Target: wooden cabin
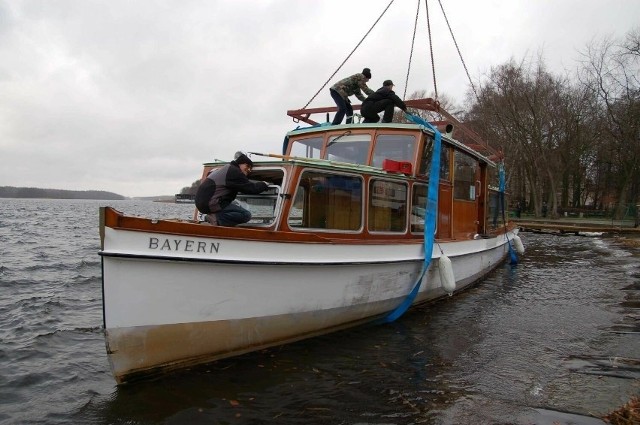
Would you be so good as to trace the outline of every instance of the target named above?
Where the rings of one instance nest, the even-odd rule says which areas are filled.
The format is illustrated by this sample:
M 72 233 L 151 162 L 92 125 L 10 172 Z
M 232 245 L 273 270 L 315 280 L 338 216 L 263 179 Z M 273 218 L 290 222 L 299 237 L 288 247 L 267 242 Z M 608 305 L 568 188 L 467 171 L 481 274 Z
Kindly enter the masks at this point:
M 434 133 L 418 124 L 388 124 L 355 124 L 331 126 L 318 126 L 291 131 L 286 137 L 282 155 L 270 155 L 280 160 L 255 163 L 250 179 L 272 182 L 270 190 L 260 195 L 239 195 L 238 199 L 253 213 L 253 219 L 246 226 L 293 232 L 310 232 L 343 239 L 418 239 L 423 237 L 428 178 Z M 449 134 L 443 134 L 441 150 L 436 239 L 442 240 L 466 240 L 503 232 L 504 224 L 498 210 L 498 181 L 495 163 L 466 145 L 451 138 Z M 220 163 L 205 164 L 203 178 Z

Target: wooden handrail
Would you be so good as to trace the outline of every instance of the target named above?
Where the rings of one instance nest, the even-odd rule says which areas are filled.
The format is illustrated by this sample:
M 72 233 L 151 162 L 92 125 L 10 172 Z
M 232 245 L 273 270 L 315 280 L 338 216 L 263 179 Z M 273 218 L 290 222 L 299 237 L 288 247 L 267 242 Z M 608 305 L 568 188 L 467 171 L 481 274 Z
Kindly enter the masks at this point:
M 432 98 L 424 98 L 420 99 L 412 99 L 405 101 L 406 107 L 421 110 L 435 112 L 447 119 L 431 123 L 439 127 L 446 126 L 446 124 L 453 124 L 457 139 L 467 146 L 492 159 L 502 159 L 502 153 L 489 145 L 482 137 L 447 111 L 441 107 L 439 102 Z M 287 115 L 293 118 L 294 122 L 302 121 L 311 125 L 316 125 L 320 124 L 310 118 L 312 114 L 337 112 L 337 106 L 330 107 L 310 108 L 306 109 L 288 110 Z M 353 111 L 361 109 L 361 104 L 352 105 Z

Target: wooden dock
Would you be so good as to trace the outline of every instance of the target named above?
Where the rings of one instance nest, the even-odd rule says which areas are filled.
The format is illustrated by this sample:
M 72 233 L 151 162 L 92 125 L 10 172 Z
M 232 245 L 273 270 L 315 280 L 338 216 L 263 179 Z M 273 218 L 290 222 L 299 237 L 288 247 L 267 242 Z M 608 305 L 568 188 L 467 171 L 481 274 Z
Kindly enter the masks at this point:
M 628 225 L 613 225 L 604 223 L 568 221 L 560 220 L 553 221 L 543 220 L 512 219 L 523 232 L 547 233 L 552 234 L 570 234 L 590 236 L 598 233 L 607 234 L 623 234 L 636 235 L 640 236 L 640 228 L 635 228 Z

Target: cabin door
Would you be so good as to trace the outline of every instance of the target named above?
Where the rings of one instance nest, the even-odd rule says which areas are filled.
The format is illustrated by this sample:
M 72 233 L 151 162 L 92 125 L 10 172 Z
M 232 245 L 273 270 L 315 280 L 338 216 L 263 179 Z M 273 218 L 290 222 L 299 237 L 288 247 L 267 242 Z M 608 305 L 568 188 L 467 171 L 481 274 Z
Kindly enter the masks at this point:
M 441 180 L 439 185 L 438 202 L 438 213 L 437 232 L 436 237 L 440 239 L 450 239 L 452 236 L 452 186 L 450 182 L 444 182 Z
M 466 152 L 455 150 L 454 155 L 453 181 L 452 230 L 452 237 L 455 239 L 466 239 L 473 238 L 478 232 L 478 228 L 480 225 L 478 221 L 479 203 L 480 188 L 481 190 L 479 165 L 478 161 Z

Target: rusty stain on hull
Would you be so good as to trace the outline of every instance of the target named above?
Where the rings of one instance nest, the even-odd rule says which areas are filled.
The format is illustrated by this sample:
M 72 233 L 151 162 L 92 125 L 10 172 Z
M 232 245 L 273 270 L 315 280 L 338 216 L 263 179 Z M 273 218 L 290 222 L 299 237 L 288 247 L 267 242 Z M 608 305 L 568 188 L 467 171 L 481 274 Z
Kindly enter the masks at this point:
M 352 327 L 371 320 L 371 312 L 382 314 L 394 305 L 394 299 L 374 304 L 368 304 L 361 309 L 349 308 L 265 317 L 209 322 L 172 324 L 109 329 L 105 331 L 108 356 L 114 376 L 119 384 L 167 371 L 238 355 L 272 346 L 279 345 Z

